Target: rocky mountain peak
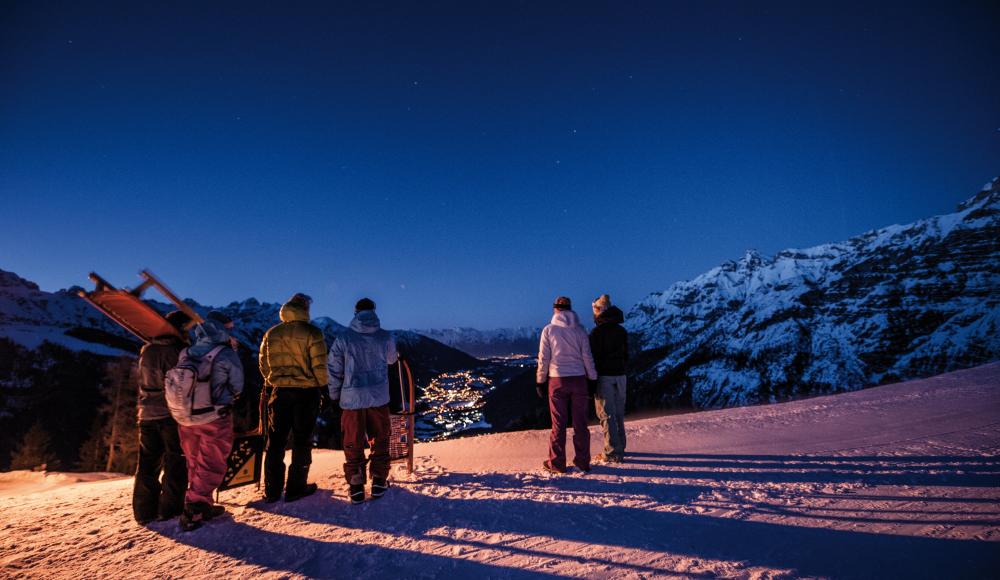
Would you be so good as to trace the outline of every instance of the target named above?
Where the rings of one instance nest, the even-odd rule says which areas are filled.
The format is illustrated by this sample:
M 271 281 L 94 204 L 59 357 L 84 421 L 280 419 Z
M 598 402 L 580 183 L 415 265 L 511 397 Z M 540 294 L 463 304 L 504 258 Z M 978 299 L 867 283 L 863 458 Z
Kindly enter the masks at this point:
M 21 277 L 14 273 L 0 269 L 0 288 L 24 289 L 29 290 L 38 291 L 39 289 L 38 285 Z
M 959 205 L 958 210 L 960 212 L 972 209 L 1000 206 L 1000 177 L 996 177 L 990 182 L 985 184 L 980 192 L 968 200 Z

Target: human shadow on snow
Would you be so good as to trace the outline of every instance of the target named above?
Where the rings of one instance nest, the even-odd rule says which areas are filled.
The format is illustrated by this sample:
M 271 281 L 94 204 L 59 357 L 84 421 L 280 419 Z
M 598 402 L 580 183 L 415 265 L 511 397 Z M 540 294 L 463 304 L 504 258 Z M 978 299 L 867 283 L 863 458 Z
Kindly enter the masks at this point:
M 458 578 L 500 578 L 520 580 L 540 580 L 558 577 L 551 573 L 495 565 L 453 557 L 424 553 L 398 548 L 371 544 L 367 545 L 308 537 L 290 532 L 268 530 L 224 517 L 192 532 L 183 532 L 176 528 L 159 532 L 174 541 L 269 570 L 283 571 L 320 579 L 353 578 L 437 578 L 451 576 Z M 350 509 L 342 504 L 338 504 L 339 509 Z
M 944 456 L 901 457 L 883 456 L 849 457 L 796 455 L 742 455 L 678 455 L 643 453 L 630 453 L 625 464 L 636 476 L 657 478 L 672 477 L 721 481 L 734 481 L 784 483 L 860 483 L 868 485 L 956 486 L 967 487 L 1000 487 L 1000 460 L 992 457 Z M 658 469 L 641 470 L 635 466 L 651 466 Z
M 466 530 L 512 536 L 498 543 L 452 539 L 457 544 L 470 545 L 534 557 L 563 558 L 562 554 L 512 544 L 519 538 L 562 540 L 594 545 L 587 557 L 592 564 L 623 572 L 682 574 L 687 572 L 614 561 L 617 549 L 639 549 L 691 559 L 712 559 L 780 569 L 793 569 L 796 574 L 841 577 L 869 577 L 882 574 L 904 577 L 978 577 L 990 575 L 1000 563 L 1000 553 L 992 542 L 929 538 L 789 525 L 664 511 L 663 504 L 682 503 L 703 491 L 704 487 L 649 483 L 638 486 L 592 478 L 571 476 L 525 481 L 524 476 L 501 474 L 444 474 L 420 481 L 439 496 L 418 493 L 405 486 L 394 487 L 387 498 L 362 510 L 339 501 L 328 501 L 310 509 L 300 509 L 285 515 L 311 522 L 408 536 L 416 540 L 428 537 L 443 541 L 451 538 L 449 530 Z M 609 504 L 547 501 L 545 493 L 588 493 L 609 496 Z M 623 506 L 615 498 L 615 493 L 635 495 L 637 506 Z M 452 497 L 451 488 L 483 495 L 473 499 Z M 517 498 L 517 489 L 530 496 Z M 626 469 L 622 475 L 635 475 Z
M 382 500 L 355 507 L 327 492 L 290 504 L 251 503 L 250 508 L 312 523 L 388 535 L 397 540 L 396 546 L 362 545 L 262 529 L 244 522 L 212 522 L 202 531 L 172 534 L 174 540 L 263 567 L 323 578 L 362 574 L 453 575 L 457 577 L 548 578 L 544 572 L 468 560 L 459 555 L 493 551 L 531 563 L 559 560 L 591 566 L 597 574 L 622 573 L 644 575 L 670 574 L 696 576 L 684 566 L 672 570 L 668 565 L 621 554 L 622 549 L 667 553 L 679 560 L 715 560 L 794 571 L 798 576 L 869 577 L 884 574 L 900 577 L 987 577 L 1000 565 L 1000 552 L 993 542 L 918 537 L 754 521 L 670 511 L 698 503 L 699 497 L 727 482 L 792 483 L 860 483 L 868 485 L 945 485 L 986 486 L 991 475 L 973 467 L 993 468 L 994 459 L 944 456 L 911 457 L 751 456 L 636 454 L 625 464 L 595 467 L 597 473 L 620 479 L 573 476 L 553 477 L 531 474 L 485 474 L 447 473 L 425 476 L 415 483 L 400 482 Z M 798 518 L 852 522 L 882 522 L 939 525 L 1000 525 L 996 520 L 881 519 L 877 509 L 869 517 L 800 513 L 784 506 L 757 503 L 737 506 L 744 511 Z M 990 500 L 817 493 L 803 492 L 802 498 L 991 503 Z M 405 549 L 408 541 L 433 540 L 457 550 L 453 556 L 422 553 Z M 575 555 L 562 554 L 553 543 L 563 540 L 592 547 Z M 670 477 L 709 480 L 717 485 L 662 480 Z M 893 462 L 891 471 L 864 462 Z M 573 501 L 581 496 L 594 497 L 594 502 Z M 480 533 L 466 539 L 467 531 Z

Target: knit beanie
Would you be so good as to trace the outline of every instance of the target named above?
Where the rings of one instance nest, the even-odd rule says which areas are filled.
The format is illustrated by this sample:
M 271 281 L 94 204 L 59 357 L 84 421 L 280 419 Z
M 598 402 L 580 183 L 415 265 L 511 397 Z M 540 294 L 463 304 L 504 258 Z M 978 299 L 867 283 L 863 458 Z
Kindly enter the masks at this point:
M 563 296 L 561 296 L 556 298 L 552 307 L 558 310 L 568 310 L 572 309 L 572 304 L 570 298 Z
M 601 294 L 592 304 L 594 316 L 598 316 L 605 311 L 611 306 L 611 300 L 609 294 Z
M 367 310 L 375 310 L 376 306 L 375 302 L 368 298 L 362 298 L 356 303 L 355 308 L 355 313 Z

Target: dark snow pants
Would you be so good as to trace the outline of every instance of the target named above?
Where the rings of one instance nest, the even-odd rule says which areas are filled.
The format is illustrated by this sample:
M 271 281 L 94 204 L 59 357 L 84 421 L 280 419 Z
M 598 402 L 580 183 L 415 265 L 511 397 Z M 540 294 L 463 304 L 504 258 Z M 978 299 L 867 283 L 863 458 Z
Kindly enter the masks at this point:
M 367 441 L 371 445 L 370 462 L 371 460 L 370 472 L 372 479 L 387 480 L 390 469 L 389 445 L 391 434 L 390 418 L 388 405 L 378 407 L 355 409 L 343 409 L 341 421 L 345 459 L 344 470 L 345 478 L 349 485 L 357 485 L 366 483 L 365 466 L 367 462 L 364 449 Z
M 558 469 L 566 469 L 566 430 L 569 425 L 571 415 L 573 424 L 574 464 L 583 471 L 590 468 L 590 436 L 587 422 L 589 394 L 585 375 L 571 377 L 549 377 L 549 402 L 552 425 L 550 440 L 549 460 L 552 466 Z
M 311 462 L 311 453 L 313 445 L 313 436 L 320 405 L 320 387 L 303 388 L 295 387 L 278 387 L 273 389 L 268 408 L 268 428 L 264 478 L 265 482 L 265 495 L 270 498 L 280 497 L 282 490 L 293 495 L 303 492 L 306 486 Z M 286 481 L 284 456 L 290 434 L 292 439 L 292 453 Z
M 170 418 L 142 421 L 139 424 L 139 455 L 133 490 L 133 515 L 137 521 L 148 521 L 158 518 L 169 518 L 179 515 L 183 509 L 184 494 L 187 486 L 187 470 L 184 453 L 181 447 L 176 422 Z

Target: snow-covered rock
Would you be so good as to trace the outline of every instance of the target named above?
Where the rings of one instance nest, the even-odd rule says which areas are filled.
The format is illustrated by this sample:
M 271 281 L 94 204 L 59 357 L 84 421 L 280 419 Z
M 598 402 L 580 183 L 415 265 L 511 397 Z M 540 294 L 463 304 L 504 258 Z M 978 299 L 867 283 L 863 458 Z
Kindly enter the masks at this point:
M 767 258 L 750 249 L 740 260 L 727 262 L 690 281 L 677 283 L 638 302 L 628 314 L 626 324 L 642 353 L 636 359 L 639 404 L 690 404 L 704 408 L 771 402 L 798 395 L 848 390 L 899 379 L 923 377 L 1000 358 L 1000 177 L 950 214 L 868 232 L 843 242 L 802 249 L 789 249 Z

